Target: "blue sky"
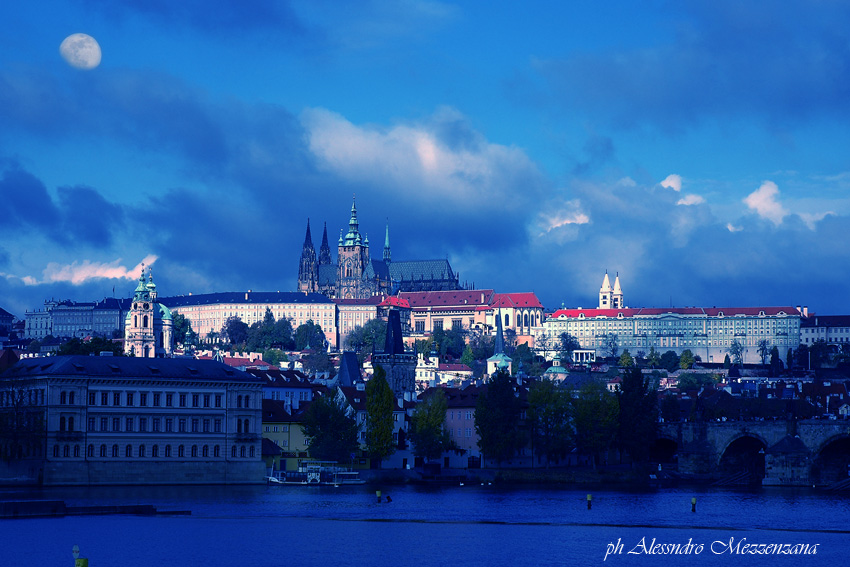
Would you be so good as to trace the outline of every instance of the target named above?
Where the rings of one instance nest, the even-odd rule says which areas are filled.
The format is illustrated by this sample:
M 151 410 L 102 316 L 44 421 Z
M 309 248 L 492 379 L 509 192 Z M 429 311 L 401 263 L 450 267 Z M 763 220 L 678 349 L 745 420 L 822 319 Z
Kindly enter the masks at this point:
M 307 217 L 317 239 L 326 220 L 333 245 L 356 195 L 361 225 L 378 255 L 388 218 L 394 259 L 448 258 L 464 282 L 503 291 L 535 291 L 547 307 L 594 306 L 604 271 L 619 272 L 628 306 L 805 305 L 822 314 L 849 313 L 850 233 L 850 8 L 843 2 L 702 2 L 525 3 L 393 1 L 254 1 L 83 0 L 74 2 L 4 3 L 0 15 L 0 306 L 21 317 L 50 297 L 87 301 L 131 294 L 141 261 L 151 264 L 162 295 L 242 290 L 293 290 Z M 81 31 L 99 41 L 103 61 L 93 70 L 73 69 L 58 53 L 63 38 Z

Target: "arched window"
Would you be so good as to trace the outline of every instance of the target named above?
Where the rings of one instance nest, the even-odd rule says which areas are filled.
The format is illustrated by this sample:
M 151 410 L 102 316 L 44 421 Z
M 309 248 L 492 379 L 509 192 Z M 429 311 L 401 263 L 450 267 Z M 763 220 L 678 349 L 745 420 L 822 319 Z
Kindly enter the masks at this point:
M 69 457 L 70 455 L 70 447 L 67 445 L 66 444 L 63 448 L 63 456 L 65 457 Z
M 180 458 L 184 458 L 185 456 L 185 449 L 184 445 L 179 445 L 178 448 L 178 457 Z
M 209 457 L 209 447 L 208 445 L 204 445 L 202 449 L 202 456 L 206 458 L 207 457 Z
M 149 316 L 145 315 L 143 317 L 143 327 L 146 328 L 148 327 L 148 317 Z
M 60 404 L 64 405 L 65 404 L 67 403 L 67 393 L 64 391 L 63 390 L 60 394 Z
M 234 446 L 232 446 L 231 455 L 232 459 L 233 458 L 237 457 L 237 448 L 234 444 Z
M 506 313 L 504 316 L 504 325 L 505 327 L 509 327 L 510 325 L 510 318 L 509 314 Z
M 191 449 L 191 457 L 196 458 L 198 455 L 198 449 L 197 445 L 193 445 Z
M 249 420 L 247 419 L 244 420 L 243 431 L 244 433 L 248 433 L 250 429 L 249 426 Z
M 138 326 L 138 319 L 136 315 L 135 314 L 133 320 L 134 318 L 133 326 L 136 327 Z
M 68 398 L 69 404 L 73 405 L 75 402 L 75 392 L 73 391 L 72 390 L 69 394 Z
M 145 445 L 140 445 L 139 448 L 139 457 L 145 457 L 146 455 L 146 450 Z
M 115 443 L 112 447 L 112 457 L 116 458 L 119 457 L 119 446 L 116 444 Z
M 237 396 L 237 408 L 241 408 L 242 406 L 242 396 Z
M 53 450 L 53 456 L 54 458 L 58 458 L 59 456 L 59 447 L 58 445 L 54 445 Z
M 249 450 L 249 456 L 252 458 L 256 457 L 255 456 L 255 447 L 253 446 L 251 446 Z
M 242 433 L 242 421 L 237 419 L 237 433 Z
M 152 448 L 152 457 L 154 458 L 158 458 L 159 456 L 159 454 L 158 445 L 154 445 Z
M 240 449 L 240 457 L 243 457 L 243 459 L 246 455 L 246 450 L 245 446 L 242 446 Z
M 125 448 L 125 457 L 132 457 L 132 445 L 128 444 L 127 444 Z
M 220 458 L 220 447 L 221 446 L 217 445 L 215 446 L 214 447 L 214 457 L 216 458 Z
M 69 417 L 68 416 L 67 425 L 67 429 L 69 432 L 74 431 L 74 417 L 73 416 Z
M 93 444 L 89 444 L 87 448 L 87 456 L 90 457 L 94 457 L 94 446 Z
M 524 326 L 529 326 L 529 318 L 527 312 L 524 316 Z
M 60 416 L 59 427 L 59 431 L 64 433 L 66 424 L 66 419 L 64 416 Z
M 102 458 L 107 456 L 107 448 L 105 444 L 102 444 L 100 447 L 99 454 Z
M 74 448 L 74 457 L 79 458 L 80 456 L 80 447 L 79 445 L 75 445 Z
M 166 458 L 170 458 L 171 456 L 171 447 L 170 445 L 166 445 L 165 447 L 165 451 L 164 455 Z

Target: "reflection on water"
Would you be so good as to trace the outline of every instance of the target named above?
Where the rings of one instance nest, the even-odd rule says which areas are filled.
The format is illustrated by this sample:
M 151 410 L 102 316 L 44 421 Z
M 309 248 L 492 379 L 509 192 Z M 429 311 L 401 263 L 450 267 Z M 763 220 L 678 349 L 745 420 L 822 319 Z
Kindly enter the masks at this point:
M 8 490 L 0 492 L 0 499 L 63 499 L 70 505 L 151 504 L 162 510 L 191 510 L 191 517 L 77 517 L 0 521 L 0 540 L 5 564 L 24 565 L 71 564 L 70 548 L 78 543 L 92 565 L 209 565 L 213 562 L 240 565 L 329 565 L 338 563 L 387 566 L 412 565 L 599 565 L 609 543 L 620 541 L 624 548 L 605 562 L 627 565 L 718 565 L 722 564 L 771 565 L 791 564 L 793 557 L 713 555 L 708 548 L 698 556 L 657 556 L 627 553 L 643 540 L 666 544 L 747 538 L 756 543 L 819 543 L 818 555 L 795 559 L 798 565 L 844 564 L 850 544 L 850 499 L 804 489 L 743 491 L 691 490 L 683 489 L 643 492 L 579 490 L 545 487 L 510 488 L 483 486 L 439 488 L 396 486 L 319 487 L 253 486 L 245 487 L 133 487 L 55 488 L 26 492 Z M 374 490 L 391 495 L 394 502 L 377 504 Z M 593 492 L 593 510 L 586 509 L 586 492 Z M 697 513 L 691 512 L 691 497 L 697 497 Z

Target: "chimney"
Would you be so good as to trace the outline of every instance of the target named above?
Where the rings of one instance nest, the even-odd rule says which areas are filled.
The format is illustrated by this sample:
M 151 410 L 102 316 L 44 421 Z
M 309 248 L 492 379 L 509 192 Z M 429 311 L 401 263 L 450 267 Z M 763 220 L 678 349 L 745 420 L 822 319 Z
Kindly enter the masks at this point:
M 803 306 L 803 313 L 804 317 L 808 317 L 808 306 Z

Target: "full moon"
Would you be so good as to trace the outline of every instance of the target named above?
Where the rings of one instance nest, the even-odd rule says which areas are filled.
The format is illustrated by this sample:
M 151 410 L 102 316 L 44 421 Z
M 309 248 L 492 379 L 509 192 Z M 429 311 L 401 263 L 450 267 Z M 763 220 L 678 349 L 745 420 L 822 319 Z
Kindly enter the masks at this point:
M 81 33 L 77 33 L 69 36 L 63 40 L 60 46 L 59 51 L 62 57 L 66 60 L 68 64 L 75 68 L 87 70 L 93 69 L 99 65 L 101 61 L 101 50 L 99 45 L 94 38 L 86 34 Z

